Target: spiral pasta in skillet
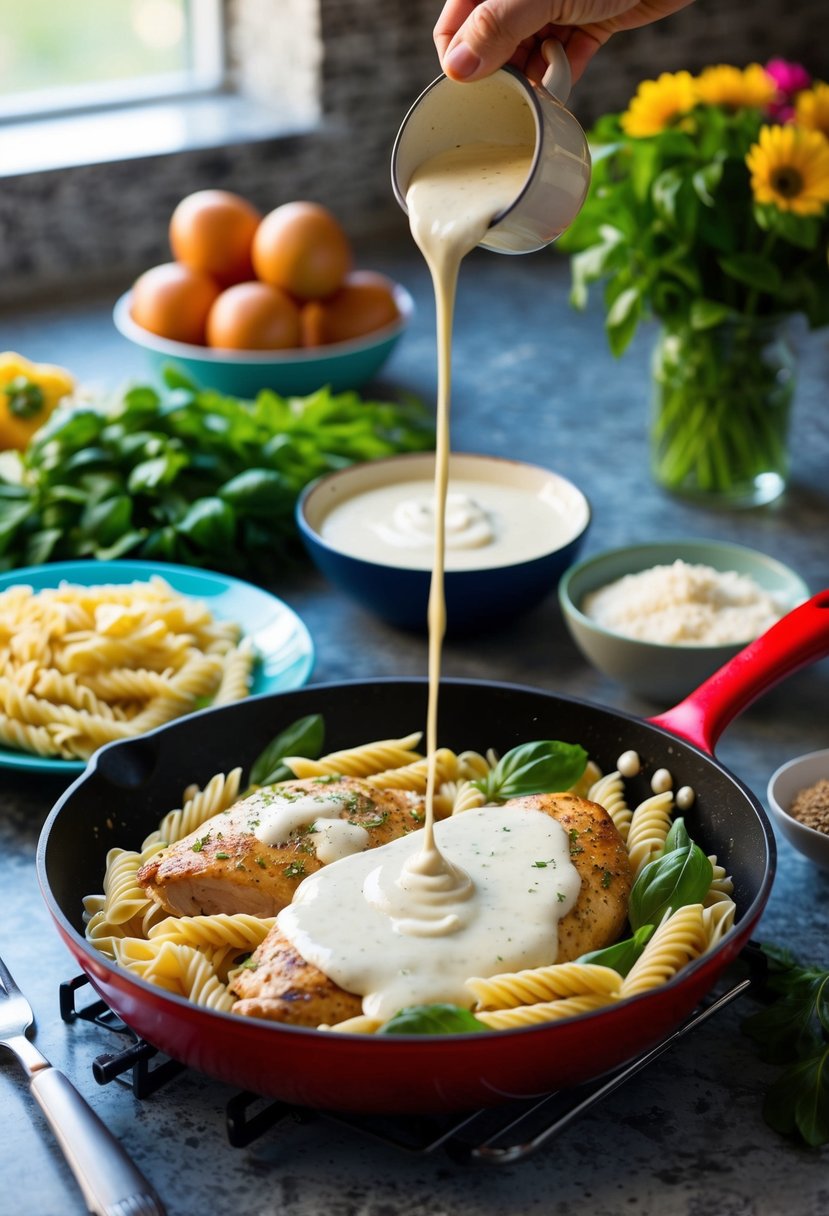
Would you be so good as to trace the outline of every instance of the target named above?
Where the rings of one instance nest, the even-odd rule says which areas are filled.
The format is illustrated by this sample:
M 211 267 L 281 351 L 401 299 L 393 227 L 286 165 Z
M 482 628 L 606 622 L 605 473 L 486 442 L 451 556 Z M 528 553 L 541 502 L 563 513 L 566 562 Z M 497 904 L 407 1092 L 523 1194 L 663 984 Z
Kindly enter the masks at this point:
M 169 916 L 150 898 L 135 878 L 144 863 L 175 842 L 181 842 L 239 802 L 242 771 L 237 768 L 228 774 L 216 774 L 203 788 L 189 787 L 179 809 L 167 812 L 137 853 L 113 848 L 108 856 L 103 895 L 86 899 L 87 936 L 95 946 L 140 977 L 214 1010 L 233 1011 L 236 999 L 229 985 L 274 927 L 274 918 L 243 913 Z M 685 966 L 718 944 L 733 926 L 736 910 L 731 879 L 712 853 L 710 885 L 700 902 L 668 910 L 628 970 L 577 960 L 468 979 L 469 1010 L 483 1026 L 495 1030 L 552 1022 L 604 1008 L 670 981 Z M 349 778 L 381 790 L 406 791 L 415 799 L 425 788 L 425 757 L 416 750 L 422 734 L 415 732 L 402 738 L 381 740 L 330 753 L 315 761 L 293 756 L 285 763 L 298 780 Z M 625 845 L 633 871 L 639 873 L 663 851 L 673 821 L 674 801 L 670 790 L 634 803 L 631 809 L 624 780 L 617 769 L 603 775 L 593 761 L 577 787 L 605 809 Z M 436 817 L 485 809 L 484 782 L 499 760 L 497 753 L 439 749 Z M 320 1023 L 320 1029 L 346 1033 L 372 1034 L 383 1028 L 381 1020 L 362 1013 L 332 1024 Z M 412 804 L 415 829 L 423 818 Z

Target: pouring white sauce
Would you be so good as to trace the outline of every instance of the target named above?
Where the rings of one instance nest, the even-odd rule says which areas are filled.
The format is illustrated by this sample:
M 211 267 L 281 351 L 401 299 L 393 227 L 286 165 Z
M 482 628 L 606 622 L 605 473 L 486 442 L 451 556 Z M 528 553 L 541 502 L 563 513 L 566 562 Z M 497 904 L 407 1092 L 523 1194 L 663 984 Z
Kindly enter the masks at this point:
M 292 904 L 279 913 L 278 925 L 302 956 L 347 990 L 362 995 L 365 1013 L 386 1019 L 408 1004 L 441 1001 L 468 1002 L 463 983 L 472 974 L 485 975 L 555 961 L 558 921 L 575 902 L 581 882 L 570 858 L 568 834 L 558 822 L 536 810 L 487 808 L 435 824 L 433 810 L 435 792 L 439 679 L 445 624 L 444 574 L 450 437 L 451 333 L 458 272 L 462 258 L 478 245 L 491 223 L 520 193 L 532 165 L 533 147 L 482 143 L 449 149 L 425 161 L 414 174 L 406 195 L 412 233 L 429 267 L 435 291 L 438 345 L 438 389 L 436 454 L 433 508 L 424 524 L 433 541 L 432 572 L 428 610 L 428 692 L 426 736 L 428 767 L 424 829 L 376 850 L 343 858 L 302 882 Z

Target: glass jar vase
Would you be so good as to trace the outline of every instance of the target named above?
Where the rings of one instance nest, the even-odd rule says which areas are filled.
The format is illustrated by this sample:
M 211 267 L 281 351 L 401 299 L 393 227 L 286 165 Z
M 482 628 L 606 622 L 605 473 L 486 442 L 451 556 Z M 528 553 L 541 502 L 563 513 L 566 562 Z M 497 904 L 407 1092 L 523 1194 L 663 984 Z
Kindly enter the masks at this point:
M 688 325 L 664 326 L 654 351 L 651 441 L 651 468 L 657 484 L 674 493 L 728 507 L 757 506 L 774 500 L 785 488 L 789 474 L 788 437 L 790 409 L 796 383 L 796 361 L 785 320 L 746 317 L 729 319 L 707 329 L 695 330 Z

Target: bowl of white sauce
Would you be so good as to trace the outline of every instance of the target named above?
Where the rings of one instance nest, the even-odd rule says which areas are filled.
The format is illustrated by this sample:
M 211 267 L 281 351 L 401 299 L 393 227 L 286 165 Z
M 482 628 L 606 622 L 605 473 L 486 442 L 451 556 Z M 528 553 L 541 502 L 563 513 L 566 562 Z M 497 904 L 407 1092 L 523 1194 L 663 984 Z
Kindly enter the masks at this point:
M 809 597 L 808 585 L 795 572 L 775 558 L 738 544 L 701 539 L 686 539 L 634 545 L 602 552 L 571 567 L 560 582 L 558 594 L 566 625 L 580 651 L 596 669 L 648 700 L 668 704 L 684 697 L 794 607 Z
M 447 632 L 453 636 L 480 631 L 532 609 L 556 589 L 561 575 L 575 560 L 591 521 L 590 505 L 582 492 L 563 476 L 540 466 L 484 455 L 454 453 L 450 456 L 445 529 L 445 577 Z M 351 466 L 321 477 L 303 492 L 297 505 L 297 525 L 311 558 L 328 579 L 364 606 L 396 627 L 425 632 L 434 548 L 434 453 L 413 453 Z

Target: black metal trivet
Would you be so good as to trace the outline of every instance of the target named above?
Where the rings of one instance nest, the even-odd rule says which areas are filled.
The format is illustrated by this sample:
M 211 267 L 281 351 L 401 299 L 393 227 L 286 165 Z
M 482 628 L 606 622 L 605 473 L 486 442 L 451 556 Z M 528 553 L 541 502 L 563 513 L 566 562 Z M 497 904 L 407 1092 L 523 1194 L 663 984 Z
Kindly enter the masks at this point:
M 585 1113 L 740 996 L 752 985 L 752 977 L 733 980 L 655 1047 L 598 1080 L 534 1098 L 518 1100 L 465 1114 L 382 1116 L 316 1111 L 268 1099 L 247 1091 L 238 1092 L 226 1102 L 226 1136 L 232 1147 L 243 1148 L 282 1122 L 306 1123 L 323 1117 L 415 1154 L 428 1154 L 440 1149 L 456 1160 L 494 1165 L 518 1163 L 557 1137 Z M 93 1076 L 100 1085 L 116 1080 L 129 1085 L 137 1099 L 147 1098 L 187 1069 L 185 1065 L 166 1056 L 137 1035 L 99 998 L 80 1008 L 75 997 L 89 982 L 85 974 L 60 984 L 60 1013 L 67 1024 L 83 1019 L 129 1040 L 122 1051 L 98 1055 L 92 1064 Z M 759 952 L 750 945 L 742 956 L 754 972 Z

